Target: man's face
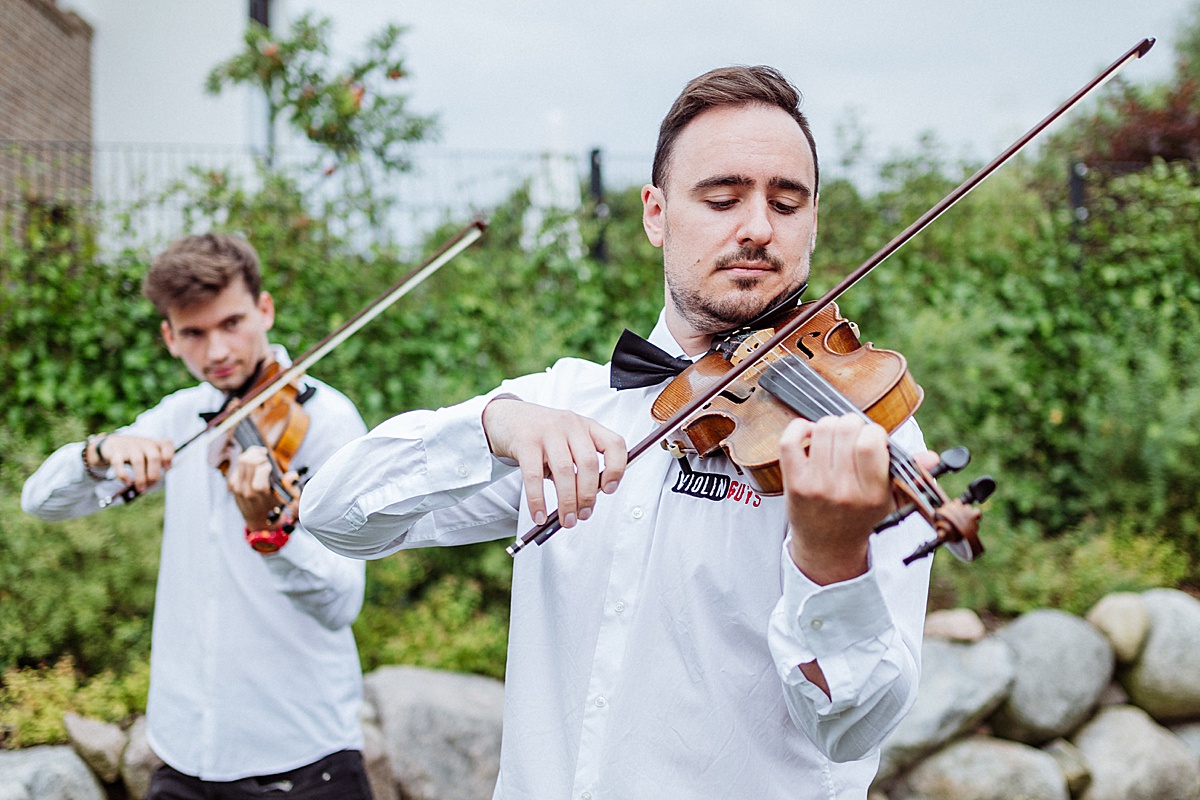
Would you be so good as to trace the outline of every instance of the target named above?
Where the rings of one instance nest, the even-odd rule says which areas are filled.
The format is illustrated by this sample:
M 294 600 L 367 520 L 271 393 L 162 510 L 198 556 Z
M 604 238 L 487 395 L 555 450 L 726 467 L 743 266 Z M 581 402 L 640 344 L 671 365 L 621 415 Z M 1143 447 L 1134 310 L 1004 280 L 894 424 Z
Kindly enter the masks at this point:
M 250 379 L 268 349 L 267 332 L 272 327 L 274 319 L 273 301 L 268 293 L 262 292 L 257 299 L 250 293 L 242 279 L 238 278 L 209 301 L 187 307 L 172 307 L 162 325 L 162 335 L 172 355 L 181 359 L 193 376 L 224 391 L 236 390 Z
M 675 142 L 664 187 L 643 187 L 644 226 L 651 244 L 663 247 L 668 313 L 695 334 L 711 334 L 746 322 L 807 280 L 817 227 L 817 198 L 815 194 L 815 167 L 810 146 L 796 121 L 780 108 L 754 104 L 737 107 L 719 107 L 703 112 L 684 128 Z

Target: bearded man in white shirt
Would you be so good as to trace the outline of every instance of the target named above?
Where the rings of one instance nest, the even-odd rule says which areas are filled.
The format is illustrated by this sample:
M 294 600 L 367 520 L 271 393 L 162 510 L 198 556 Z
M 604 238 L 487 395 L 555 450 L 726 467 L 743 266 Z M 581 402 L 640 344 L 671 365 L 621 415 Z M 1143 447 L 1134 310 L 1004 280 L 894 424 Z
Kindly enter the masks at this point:
M 659 450 L 627 465 L 626 442 L 645 439 L 656 427 L 649 410 L 664 385 L 629 385 L 607 366 L 565 358 L 546 371 L 504 382 L 496 391 L 450 408 L 401 414 L 339 451 L 311 481 L 301 503 L 301 516 L 314 536 L 344 555 L 371 559 L 405 548 L 513 537 L 544 521 L 556 503 L 563 531 L 543 545 L 517 554 L 514 571 L 501 764 L 495 796 L 505 800 L 683 798 L 864 798 L 877 768 L 880 744 L 916 700 L 929 560 L 905 568 L 901 559 L 932 534 L 923 521 L 912 518 L 876 537 L 870 531 L 892 509 L 887 432 L 853 415 L 793 421 L 781 438 L 782 496 L 761 496 L 723 455 L 684 465 Z M 767 66 L 714 69 L 689 83 L 662 124 L 651 183 L 642 189 L 645 234 L 664 251 L 665 308 L 648 340 L 677 360 L 706 354 L 715 336 L 792 302 L 806 281 L 817 231 L 818 173 L 815 147 L 794 86 Z M 911 419 L 891 437 L 928 467 L 936 461 Z M 685 469 L 705 472 L 708 482 L 680 479 Z
M 279 509 L 281 494 L 271 486 L 271 457 L 262 445 L 236 452 L 225 476 L 211 463 L 204 443 L 175 456 L 175 447 L 204 430 L 207 416 L 250 388 L 271 362 L 287 367 L 287 353 L 267 340 L 276 315 L 271 294 L 262 290 L 258 255 L 250 244 L 237 236 L 210 234 L 179 239 L 156 258 L 143 283 L 143 291 L 162 315 L 161 332 L 168 348 L 202 384 L 170 394 L 127 427 L 60 447 L 25 483 L 22 508 L 49 521 L 87 515 L 127 488 L 166 490 L 165 518 L 153 629 L 147 736 L 151 748 L 166 763 L 152 777 L 149 800 L 233 799 L 274 793 L 307 800 L 371 798 L 361 752 L 361 670 L 351 626 L 363 603 L 364 564 L 329 552 Z M 308 376 L 297 398 L 309 423 L 284 479 L 294 492 L 299 469 L 315 470 L 340 446 L 366 431 L 360 415 L 344 394 Z

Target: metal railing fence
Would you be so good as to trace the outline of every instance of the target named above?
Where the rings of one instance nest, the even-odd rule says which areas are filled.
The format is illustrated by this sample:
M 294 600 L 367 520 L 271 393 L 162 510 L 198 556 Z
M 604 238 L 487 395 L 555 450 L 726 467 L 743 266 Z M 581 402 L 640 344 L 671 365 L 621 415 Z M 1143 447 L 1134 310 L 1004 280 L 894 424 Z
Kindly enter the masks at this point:
M 184 181 L 195 185 L 197 174 L 220 172 L 255 187 L 264 155 L 248 148 L 197 145 L 127 144 L 0 140 L 0 209 L 12 211 L 32 203 L 49 207 L 69 207 L 90 214 L 99 227 L 101 241 L 116 242 L 120 215 L 128 219 L 123 237 L 135 230 L 138 245 L 157 246 L 183 233 L 185 195 L 168 190 Z M 386 227 L 396 244 L 411 245 L 442 222 L 489 211 L 521 188 L 557 172 L 559 186 L 564 172 L 574 175 L 581 190 L 593 184 L 594 155 L 505 151 L 460 150 L 420 144 L 411 150 L 412 171 L 381 176 L 371 190 L 390 201 Z M 311 154 L 281 151 L 274 156 L 273 167 L 295 178 L 301 189 L 315 202 L 334 200 L 344 187 L 339 175 L 326 175 Z M 603 186 L 613 190 L 643 183 L 649 172 L 650 156 L 603 153 Z M 569 207 L 580 200 L 576 197 L 562 200 Z

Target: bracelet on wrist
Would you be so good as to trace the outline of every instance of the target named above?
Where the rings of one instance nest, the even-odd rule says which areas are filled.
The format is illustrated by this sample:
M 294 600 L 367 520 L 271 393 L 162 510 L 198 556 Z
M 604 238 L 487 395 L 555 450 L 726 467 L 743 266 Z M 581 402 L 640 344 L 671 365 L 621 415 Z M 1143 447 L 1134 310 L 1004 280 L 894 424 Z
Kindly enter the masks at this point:
M 244 532 L 246 540 L 255 551 L 264 554 L 268 554 L 276 552 L 289 542 L 290 533 L 284 528 L 261 530 L 251 530 L 247 525 Z
M 89 451 L 94 449 L 98 464 L 103 462 L 101 447 L 110 434 L 106 432 L 101 432 L 88 436 L 85 441 L 82 452 L 82 459 L 85 470 L 90 477 L 98 480 L 103 479 L 106 475 L 105 471 L 98 466 L 94 466 L 89 462 L 88 455 Z
M 276 552 L 286 545 L 295 526 L 290 516 L 285 514 L 283 524 L 277 528 L 253 530 L 247 524 L 244 530 L 245 539 L 255 551 L 264 554 L 268 554 Z

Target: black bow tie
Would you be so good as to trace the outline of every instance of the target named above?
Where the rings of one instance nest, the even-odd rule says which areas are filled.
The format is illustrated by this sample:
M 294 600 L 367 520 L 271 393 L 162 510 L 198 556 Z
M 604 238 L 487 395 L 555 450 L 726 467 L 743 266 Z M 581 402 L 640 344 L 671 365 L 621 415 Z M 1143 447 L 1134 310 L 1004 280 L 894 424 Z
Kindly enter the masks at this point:
M 693 362 L 685 358 L 676 358 L 626 328 L 618 340 L 612 358 L 610 373 L 610 386 L 618 390 L 650 386 L 674 377 L 687 368 L 691 366 Z
M 610 371 L 610 386 L 618 390 L 650 386 L 674 377 L 693 364 L 691 360 L 674 357 L 626 328 L 619 339 L 614 350 Z M 714 348 L 719 343 L 764 327 L 772 327 L 795 310 L 803 293 L 807 287 L 806 282 L 784 298 L 761 313 L 757 317 L 741 326 L 714 335 Z

